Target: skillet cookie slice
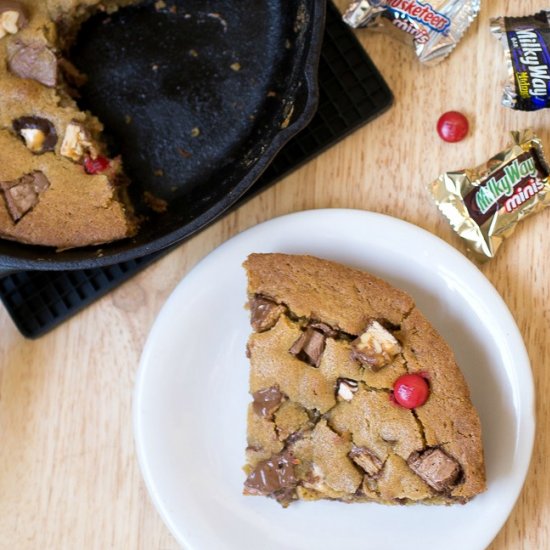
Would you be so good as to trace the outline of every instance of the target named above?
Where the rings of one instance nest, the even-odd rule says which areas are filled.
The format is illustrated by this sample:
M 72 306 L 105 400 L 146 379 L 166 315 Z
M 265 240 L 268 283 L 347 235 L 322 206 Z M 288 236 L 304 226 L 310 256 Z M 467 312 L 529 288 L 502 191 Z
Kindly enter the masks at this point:
M 60 250 L 105 243 L 133 236 L 138 230 L 138 221 L 127 191 L 129 181 L 124 173 L 120 158 L 108 158 L 101 122 L 90 113 L 81 109 L 76 102 L 78 88 L 86 79 L 66 57 L 82 22 L 98 11 L 114 11 L 137 0 L 0 0 L 0 238 L 27 244 L 49 246 Z
M 270 496 L 285 506 L 296 500 L 332 499 L 347 502 L 376 502 L 386 504 L 463 504 L 486 489 L 480 420 L 470 400 L 469 389 L 448 345 L 415 306 L 412 297 L 374 276 L 339 264 L 314 257 L 277 254 L 251 254 L 244 264 L 248 277 L 248 301 L 253 332 L 248 341 L 247 354 L 250 360 L 250 391 L 253 401 L 249 404 L 244 494 Z

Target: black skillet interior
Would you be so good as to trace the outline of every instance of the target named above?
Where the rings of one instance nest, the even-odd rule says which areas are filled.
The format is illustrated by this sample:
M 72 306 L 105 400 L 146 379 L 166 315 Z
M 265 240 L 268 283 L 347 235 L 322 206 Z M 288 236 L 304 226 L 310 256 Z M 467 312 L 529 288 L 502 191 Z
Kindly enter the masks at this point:
M 321 44 L 324 7 L 322 0 L 164 0 L 165 8 L 152 0 L 110 14 L 98 13 L 83 24 L 70 55 L 72 62 L 90 78 L 81 90 L 80 107 L 91 110 L 103 122 L 110 153 L 122 155 L 126 172 L 132 181 L 130 192 L 139 214 L 146 217 L 136 238 L 98 247 L 57 252 L 50 249 L 31 247 L 0 241 L 0 255 L 11 256 L 19 268 L 66 269 L 104 265 L 143 255 L 165 247 L 197 231 L 234 203 L 249 188 L 281 146 L 306 125 L 314 112 L 317 98 L 316 67 Z M 142 198 L 146 191 L 168 202 L 168 210 L 162 214 L 156 214 L 146 207 Z

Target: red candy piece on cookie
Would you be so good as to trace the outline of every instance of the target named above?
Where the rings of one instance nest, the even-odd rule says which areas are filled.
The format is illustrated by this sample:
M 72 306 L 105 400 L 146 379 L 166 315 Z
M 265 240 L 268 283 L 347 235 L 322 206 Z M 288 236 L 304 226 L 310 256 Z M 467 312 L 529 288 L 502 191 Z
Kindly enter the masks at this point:
M 442 140 L 453 143 L 454 142 L 458 142 L 464 139 L 468 133 L 469 129 L 469 123 L 466 117 L 462 113 L 455 111 L 450 111 L 442 114 L 437 123 L 437 131 Z
M 395 381 L 393 389 L 393 398 L 396 403 L 407 409 L 412 409 L 423 405 L 429 397 L 430 390 L 429 385 L 425 377 L 420 374 L 407 374 L 401 376 Z
M 110 161 L 106 158 L 102 156 L 97 156 L 94 160 L 90 157 L 86 157 L 84 160 L 84 166 L 86 173 L 92 175 L 100 173 L 106 170 L 110 166 Z

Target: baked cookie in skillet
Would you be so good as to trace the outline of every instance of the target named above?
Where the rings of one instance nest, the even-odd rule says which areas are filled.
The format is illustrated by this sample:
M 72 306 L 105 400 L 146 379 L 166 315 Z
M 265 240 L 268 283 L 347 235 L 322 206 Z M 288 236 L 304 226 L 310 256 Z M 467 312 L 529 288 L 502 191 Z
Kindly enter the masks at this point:
M 463 504 L 486 489 L 480 422 L 463 376 L 448 345 L 416 307 L 410 295 L 365 272 L 314 257 L 277 254 L 251 254 L 244 264 L 248 277 L 248 298 L 253 332 L 248 341 L 247 354 L 250 360 L 250 392 L 254 401 L 249 405 L 244 494 L 272 496 L 285 506 L 296 500 L 334 499 L 349 502 L 377 502 L 387 504 Z
M 133 235 L 137 229 L 137 221 L 126 193 L 127 182 L 119 159 L 108 159 L 101 136 L 102 124 L 95 116 L 79 109 L 74 99 L 74 90 L 84 78 L 63 55 L 72 42 L 82 21 L 97 10 L 113 10 L 135 2 L 128 0 L 0 0 L 0 237 L 25 243 L 50 246 L 60 249 L 105 243 Z

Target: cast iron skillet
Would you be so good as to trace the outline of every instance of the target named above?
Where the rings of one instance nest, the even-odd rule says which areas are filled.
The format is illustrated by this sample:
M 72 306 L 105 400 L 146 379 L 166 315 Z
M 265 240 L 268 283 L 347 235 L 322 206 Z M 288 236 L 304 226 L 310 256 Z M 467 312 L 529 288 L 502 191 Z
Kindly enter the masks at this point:
M 82 269 L 112 264 L 146 255 L 174 244 L 195 233 L 228 209 L 256 180 L 282 146 L 309 123 L 318 103 L 317 70 L 324 25 L 324 0 L 165 0 L 166 8 L 158 10 L 151 0 L 111 15 L 97 14 L 83 25 L 70 55 L 72 62 L 90 78 L 81 90 L 80 106 L 91 110 L 104 123 L 112 154 L 122 154 L 126 172 L 132 181 L 130 192 L 139 213 L 145 218 L 136 237 L 107 245 L 57 252 L 53 249 L 26 245 L 0 240 L 0 267 L 4 272 L 19 270 L 59 270 Z M 155 214 L 142 202 L 145 190 L 168 202 L 166 213 Z

